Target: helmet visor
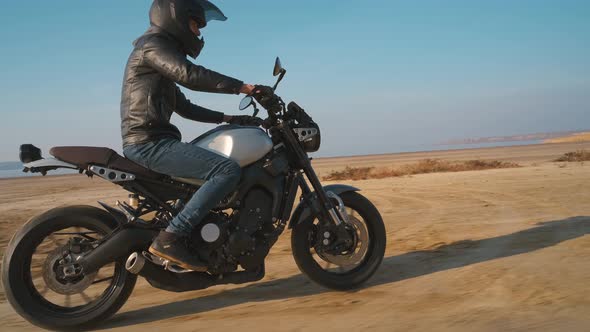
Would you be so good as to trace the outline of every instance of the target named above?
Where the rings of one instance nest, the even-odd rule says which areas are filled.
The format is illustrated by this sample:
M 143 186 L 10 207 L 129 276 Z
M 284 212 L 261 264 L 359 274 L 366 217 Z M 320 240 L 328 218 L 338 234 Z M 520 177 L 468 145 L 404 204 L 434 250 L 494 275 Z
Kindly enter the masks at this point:
M 205 25 L 212 20 L 225 21 L 227 20 L 227 18 L 220 9 L 209 1 L 207 0 L 197 0 L 197 3 L 200 5 L 204 12 L 204 15 Z

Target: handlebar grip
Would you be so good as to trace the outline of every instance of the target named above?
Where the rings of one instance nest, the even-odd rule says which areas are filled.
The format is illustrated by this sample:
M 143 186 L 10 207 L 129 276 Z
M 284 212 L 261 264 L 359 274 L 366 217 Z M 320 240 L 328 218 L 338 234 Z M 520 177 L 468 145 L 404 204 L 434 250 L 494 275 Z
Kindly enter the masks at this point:
M 280 100 L 278 96 L 274 95 L 271 97 L 264 97 L 260 98 L 259 103 L 266 109 L 274 113 L 280 112 L 282 108 L 280 103 L 279 100 Z

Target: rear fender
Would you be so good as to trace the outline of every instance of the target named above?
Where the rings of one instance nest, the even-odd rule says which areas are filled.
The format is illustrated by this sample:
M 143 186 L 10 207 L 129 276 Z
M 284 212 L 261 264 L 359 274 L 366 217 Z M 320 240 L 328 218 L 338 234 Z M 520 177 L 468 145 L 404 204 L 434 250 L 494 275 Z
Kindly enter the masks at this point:
M 23 238 L 29 234 L 33 229 L 41 226 L 45 223 L 51 223 L 52 221 L 56 221 L 62 218 L 75 216 L 81 218 L 89 217 L 91 218 L 100 220 L 113 230 L 118 227 L 118 223 L 113 216 L 106 211 L 96 207 L 83 205 L 76 206 L 70 206 L 54 208 L 34 217 L 24 224 L 18 232 L 12 238 L 5 254 L 5 256 L 12 254 L 17 245 L 10 245 L 21 242 Z
M 79 169 L 79 167 L 75 165 L 58 160 L 54 158 L 45 158 L 47 159 L 42 159 L 23 164 L 25 172 L 38 173 L 42 173 L 44 176 L 48 171 L 53 170 L 60 168 L 73 169 Z
M 288 228 L 291 229 L 295 226 L 307 219 L 314 213 L 312 207 L 314 203 L 307 200 L 303 200 L 297 207 L 291 217 Z M 323 187 L 325 192 L 332 192 L 337 195 L 347 192 L 357 192 L 361 190 L 358 188 L 346 185 L 338 184 L 330 185 Z M 312 199 L 317 200 L 316 196 L 312 195 Z
M 117 223 L 118 227 L 129 222 L 129 220 L 125 213 L 119 210 L 104 203 L 99 201 L 98 203 L 112 216 Z

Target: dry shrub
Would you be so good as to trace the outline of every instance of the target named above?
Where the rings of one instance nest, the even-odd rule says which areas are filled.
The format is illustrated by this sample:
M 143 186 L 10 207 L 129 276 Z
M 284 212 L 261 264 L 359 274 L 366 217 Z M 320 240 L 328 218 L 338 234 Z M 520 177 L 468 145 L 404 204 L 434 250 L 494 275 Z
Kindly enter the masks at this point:
M 585 150 L 577 150 L 579 151 L 565 153 L 564 155 L 553 161 L 558 162 L 577 162 L 590 161 L 590 152 L 589 152 Z
M 518 163 L 498 161 L 496 160 L 489 161 L 479 160 L 460 161 L 455 162 L 436 159 L 425 159 L 413 164 L 404 165 L 398 168 L 389 168 L 383 167 L 379 168 L 371 167 L 347 167 L 342 171 L 333 171 L 322 179 L 326 181 L 339 180 L 355 180 L 378 179 L 411 175 L 420 174 L 444 172 L 454 172 L 478 170 L 521 167 Z
M 364 167 L 352 168 L 348 166 L 342 171 L 334 171 L 322 178 L 325 180 L 333 180 L 348 179 L 355 180 L 368 179 L 370 174 L 374 167 Z

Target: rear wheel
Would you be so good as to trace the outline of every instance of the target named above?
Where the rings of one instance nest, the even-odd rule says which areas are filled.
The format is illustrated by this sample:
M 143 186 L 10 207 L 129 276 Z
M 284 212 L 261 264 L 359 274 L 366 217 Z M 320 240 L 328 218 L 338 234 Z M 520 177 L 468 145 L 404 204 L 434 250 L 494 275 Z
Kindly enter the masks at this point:
M 346 244 L 335 248 L 332 242 L 337 241 L 338 233 L 333 225 L 322 224 L 318 218 L 312 216 L 295 226 L 292 233 L 292 248 L 294 257 L 299 269 L 315 282 L 326 287 L 339 290 L 346 290 L 358 287 L 367 280 L 375 273 L 382 261 L 384 255 L 386 243 L 385 229 L 381 216 L 375 206 L 363 196 L 355 192 L 347 192 L 340 195 L 348 214 L 349 224 L 347 228 L 349 236 Z
M 33 324 L 43 328 L 63 330 L 85 328 L 97 323 L 116 313 L 129 297 L 135 285 L 136 277 L 124 269 L 124 262 L 114 262 L 89 275 L 85 275 L 75 263 L 77 257 L 86 253 L 93 249 L 101 238 L 111 232 L 116 225 L 109 214 L 97 208 L 84 206 L 76 206 L 51 210 L 31 220 L 13 237 L 6 251 L 3 262 L 2 277 L 7 299 L 19 314 Z

